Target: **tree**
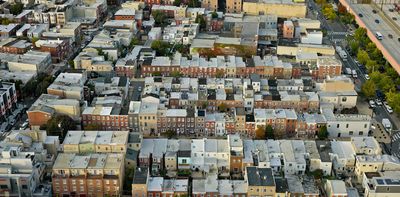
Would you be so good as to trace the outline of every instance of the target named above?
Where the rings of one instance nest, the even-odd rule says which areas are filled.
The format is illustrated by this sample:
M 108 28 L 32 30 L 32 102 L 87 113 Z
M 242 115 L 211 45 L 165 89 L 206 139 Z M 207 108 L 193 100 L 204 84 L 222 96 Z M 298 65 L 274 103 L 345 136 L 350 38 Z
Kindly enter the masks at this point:
M 132 49 L 134 46 L 139 44 L 139 42 L 138 38 L 134 37 L 133 37 L 130 42 L 129 47 L 130 48 Z
M 36 42 L 40 39 L 36 37 L 35 38 L 34 36 L 31 40 L 33 46 L 36 47 L 35 43 L 36 45 Z
M 40 83 L 36 86 L 36 90 L 35 92 L 39 95 L 47 93 L 47 89 L 50 84 L 48 81 L 41 81 L 43 82 L 38 82 Z
M 152 74 L 152 76 L 161 76 L 162 75 L 160 71 L 154 71 Z
M 206 109 L 208 106 L 209 105 L 208 101 L 203 101 L 202 105 L 202 109 Z
M 393 91 L 392 91 L 385 93 L 386 99 L 388 103 L 393 109 L 396 113 L 400 113 L 400 93 L 397 93 Z
M 377 83 L 379 89 L 380 89 L 384 92 L 394 91 L 395 90 L 395 86 L 392 79 L 389 76 L 385 75 L 384 74 L 383 78 L 381 78 L 378 84 Z
M 202 30 L 206 29 L 206 21 L 202 15 L 197 15 L 195 21 L 196 24 L 197 22 L 200 26 L 201 31 Z
M 226 112 L 227 109 L 227 105 L 224 103 L 220 103 L 222 104 L 218 105 L 218 110 L 221 112 Z
M 98 131 L 102 129 L 101 125 L 95 124 L 91 123 L 93 124 L 87 124 L 84 129 L 84 130 L 93 131 Z
M 325 0 L 317 0 L 314 2 L 320 5 L 326 4 L 327 1 Z
M 363 94 L 368 98 L 373 98 L 375 95 L 376 87 L 375 83 L 371 80 L 368 80 L 363 84 L 361 89 Z
M 73 69 L 75 68 L 75 65 L 73 60 L 69 60 L 68 63 L 70 68 Z
M 13 20 L 12 20 L 8 18 L 2 18 L 0 19 L 1 21 L 1 25 L 10 25 L 8 24 L 13 23 Z
M 76 125 L 73 119 L 66 115 L 59 114 L 54 116 L 52 118 L 48 120 L 46 124 L 41 127 L 41 128 L 46 130 L 48 136 L 49 135 L 54 136 L 59 136 L 63 140 L 66 134 L 69 130 L 74 130 L 76 129 Z
M 197 0 L 189 0 L 188 5 L 188 7 L 195 8 L 197 7 L 201 7 L 201 2 Z
M 215 11 L 211 13 L 212 20 L 213 19 L 214 19 L 218 18 L 218 15 Z
M 174 71 L 172 72 L 171 72 L 170 76 L 172 77 L 179 78 L 177 77 L 181 77 L 184 75 L 179 71 Z
M 173 5 L 176 6 L 180 6 L 182 4 L 182 0 L 174 0 Z
M 377 62 L 373 60 L 369 60 L 365 63 L 367 64 L 365 65 L 369 72 L 373 72 L 373 71 L 377 70 L 378 66 Z
M 368 54 L 365 50 L 359 49 L 357 54 L 357 58 L 360 63 L 365 65 L 370 59 Z
M 325 17 L 329 20 L 335 20 L 337 17 L 337 15 L 331 4 L 324 4 L 322 7 L 322 12 Z
M 271 125 L 267 125 L 265 129 L 265 135 L 267 139 L 273 139 L 275 138 L 274 133 L 274 131 Z
M 322 126 L 319 131 L 318 133 L 318 137 L 320 140 L 324 140 L 328 138 L 329 134 L 327 130 L 327 127 L 326 126 Z
M 217 70 L 216 73 L 216 78 L 223 78 L 225 74 L 223 70 Z
M 358 52 L 359 46 L 359 42 L 355 41 L 357 40 L 352 39 L 349 41 L 349 45 L 352 53 L 355 54 Z
M 10 13 L 14 15 L 17 15 L 21 13 L 23 9 L 23 4 L 19 2 L 16 3 L 11 5 L 10 8 Z
M 156 51 L 157 56 L 168 56 L 170 51 L 171 45 L 167 42 L 159 40 L 154 40 L 151 45 L 151 48 Z
M 154 18 L 156 25 L 160 26 L 164 26 L 165 25 L 165 21 L 166 17 L 165 13 L 158 10 L 156 10 L 152 12 L 152 15 Z
M 177 136 L 177 132 L 173 130 L 168 130 L 163 134 L 168 138 L 172 138 Z
M 256 132 L 256 139 L 260 139 L 265 140 L 265 136 L 266 138 L 265 133 L 266 133 L 264 128 L 262 127 L 258 127 L 255 132 Z

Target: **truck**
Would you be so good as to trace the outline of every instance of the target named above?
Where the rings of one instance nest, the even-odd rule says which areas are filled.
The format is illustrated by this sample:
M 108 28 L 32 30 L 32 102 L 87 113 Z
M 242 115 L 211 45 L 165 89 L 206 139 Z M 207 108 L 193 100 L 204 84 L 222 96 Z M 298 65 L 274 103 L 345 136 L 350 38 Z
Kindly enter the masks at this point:
M 389 119 L 385 118 L 382 119 L 382 124 L 385 130 L 390 133 L 392 130 L 392 125 Z
M 357 74 L 356 70 L 353 69 L 352 72 L 352 76 L 353 78 L 357 78 Z

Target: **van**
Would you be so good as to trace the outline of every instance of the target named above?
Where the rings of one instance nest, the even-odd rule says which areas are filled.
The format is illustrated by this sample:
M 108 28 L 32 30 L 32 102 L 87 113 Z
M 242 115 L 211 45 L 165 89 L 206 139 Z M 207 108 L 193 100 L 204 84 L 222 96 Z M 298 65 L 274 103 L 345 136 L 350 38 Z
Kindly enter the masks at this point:
M 383 39 L 383 35 L 379 32 L 376 32 L 375 35 L 378 40 L 382 40 Z

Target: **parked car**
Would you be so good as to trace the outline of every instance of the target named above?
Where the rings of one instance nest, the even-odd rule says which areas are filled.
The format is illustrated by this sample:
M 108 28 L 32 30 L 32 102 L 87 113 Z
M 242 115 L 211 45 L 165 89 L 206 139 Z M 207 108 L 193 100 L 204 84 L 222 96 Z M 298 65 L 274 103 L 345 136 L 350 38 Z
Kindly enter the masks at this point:
M 375 101 L 376 105 L 381 106 L 382 105 L 382 101 L 379 99 L 375 99 Z
M 369 104 L 370 108 L 375 108 L 376 106 L 374 101 L 373 100 L 369 100 Z
M 393 35 L 392 34 L 388 34 L 388 37 L 392 39 L 393 37 Z
M 365 74 L 365 77 L 368 81 L 370 78 L 368 74 Z
M 397 21 L 397 18 L 396 17 L 392 17 L 393 20 L 396 21 Z
M 377 19 L 374 21 L 379 24 L 381 22 Z
M 398 39 L 399 43 L 400 41 L 400 36 Z
M 389 106 L 385 106 L 385 107 L 389 114 L 392 114 L 393 113 L 393 109 Z
M 363 14 L 359 13 L 358 15 L 359 17 L 363 17 Z
M 372 11 L 375 15 L 377 12 L 376 10 L 372 10 Z

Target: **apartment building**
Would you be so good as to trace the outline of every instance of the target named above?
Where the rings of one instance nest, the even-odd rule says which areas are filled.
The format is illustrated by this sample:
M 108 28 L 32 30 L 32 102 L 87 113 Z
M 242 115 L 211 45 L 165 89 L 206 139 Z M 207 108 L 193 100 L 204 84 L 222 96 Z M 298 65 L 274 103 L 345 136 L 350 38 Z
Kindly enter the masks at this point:
M 39 40 L 35 42 L 35 45 L 40 51 L 44 52 L 48 52 L 51 54 L 52 62 L 57 63 L 58 63 L 70 56 L 71 48 L 70 49 L 70 44 L 68 39 L 60 39 L 56 40 Z
M 81 112 L 79 101 L 75 99 L 61 99 L 59 96 L 47 94 L 42 94 L 32 105 L 27 111 L 29 122 L 32 128 L 38 128 L 42 125 L 46 124 L 48 120 L 50 120 L 53 116 L 57 114 L 61 114 L 66 115 L 70 117 L 74 120 L 80 120 Z
M 230 169 L 230 152 L 228 142 L 227 140 L 207 139 L 193 139 L 191 143 L 191 170 L 201 171 L 209 173 L 214 172 L 219 172 L 220 176 L 224 176 L 229 175 Z
M 25 40 L 21 40 L 14 38 L 7 38 L 9 39 L 5 39 L 0 42 L 0 52 L 3 53 L 19 54 L 23 54 L 27 52 L 32 46 L 33 45 Z
M 332 165 L 337 174 L 347 174 L 353 172 L 355 167 L 355 156 L 356 154 L 351 143 L 352 142 L 344 141 L 331 141 L 331 147 L 332 151 L 331 155 Z
M 52 172 L 53 195 L 107 195 L 111 196 L 122 192 L 124 173 L 124 158 L 123 154 L 113 153 L 94 153 L 90 154 L 60 153 L 55 161 Z
M 365 196 L 367 197 L 378 196 L 395 196 L 399 195 L 400 191 L 399 189 L 400 187 L 399 172 L 389 171 L 391 172 L 377 172 L 365 173 L 364 175 L 363 186 L 365 190 Z
M 248 182 L 248 189 L 247 195 L 250 196 L 275 196 L 275 192 L 276 188 L 274 177 L 271 168 L 246 167 L 246 174 L 245 178 Z
M 367 172 L 377 172 L 392 171 L 396 171 L 400 170 L 400 160 L 396 157 L 391 155 L 387 155 L 386 154 L 382 155 L 356 155 L 355 158 L 356 162 L 355 163 L 355 169 L 354 171 L 357 179 L 360 183 L 362 180 L 363 174 Z
M 347 197 L 348 195 L 348 191 L 347 193 L 345 182 L 341 180 L 327 180 L 326 184 L 325 185 L 325 189 L 327 193 L 328 196 L 335 197 Z
M 344 137 L 363 136 L 367 136 L 369 132 L 371 124 L 371 116 L 367 115 L 351 114 L 334 114 L 332 109 L 328 109 L 324 108 L 326 109 L 322 109 L 322 112 L 327 121 L 327 129 L 330 137 Z
M 226 3 L 226 5 L 225 9 L 226 13 L 241 13 L 242 7 L 242 0 L 227 0 Z
M 83 51 L 76 56 L 74 60 L 75 69 L 76 68 L 81 69 L 85 69 L 89 72 L 92 71 L 102 73 L 109 73 L 113 70 L 112 63 L 111 61 L 107 61 L 103 55 L 98 55 L 98 54 L 97 50 L 92 50 L 86 49 L 88 50 Z
M 15 87 L 15 84 L 13 83 L 4 82 L 0 81 L 0 120 L 3 121 L 6 119 L 7 114 L 11 113 L 12 109 L 16 107 L 17 101 L 17 95 Z
M 341 75 L 342 69 L 342 65 L 341 61 L 337 59 L 333 56 L 319 56 L 317 62 L 315 69 L 311 69 L 311 73 L 314 78 L 319 79 L 323 79 L 327 77 L 325 76 L 328 76 L 332 77 Z
M 7 63 L 9 71 L 14 72 L 30 72 L 37 73 L 44 72 L 47 70 L 51 63 L 51 57 L 50 53 L 46 52 L 33 51 L 29 51 L 21 55 L 19 54 L 0 53 L 0 58 Z
M 306 167 L 306 162 L 305 158 L 306 154 L 306 149 L 303 141 L 297 140 L 280 140 L 280 147 L 283 153 L 283 161 L 284 165 L 283 167 L 286 175 L 287 174 L 292 174 L 301 175 L 305 173 Z
M 149 172 L 147 167 L 139 167 L 135 169 L 135 173 L 133 178 L 132 187 L 132 197 L 140 197 L 147 196 L 147 188 L 148 182 Z
M 47 89 L 47 93 L 51 95 L 55 95 L 61 97 L 59 98 L 68 99 L 75 99 L 81 102 L 84 98 L 84 94 L 83 87 L 87 79 L 87 74 L 84 70 L 82 73 L 61 73 Z
M 125 154 L 127 150 L 127 144 L 129 135 L 129 131 L 68 131 L 64 139 L 63 144 L 63 152 L 66 153 L 116 153 Z
M 218 10 L 218 1 L 216 0 L 205 0 L 201 1 L 201 7 L 207 9 L 205 10 L 216 11 Z
M 103 130 L 129 130 L 128 117 L 128 115 L 121 114 L 121 107 L 119 106 L 96 106 L 94 107 L 88 107 L 83 110 L 82 115 L 82 123 L 84 128 L 85 128 L 90 125 L 95 125 L 99 126 Z
M 276 15 L 279 17 L 284 18 L 290 18 L 294 17 L 299 18 L 306 18 L 307 7 L 304 2 L 293 2 L 292 0 L 276 1 L 265 1 L 259 0 L 255 1 L 245 0 L 243 2 L 243 12 L 244 12 L 250 15 L 265 15 L 269 14 Z
M 27 130 L 23 131 L 12 131 L 1 143 L 1 152 L 0 156 L 1 160 L 1 169 L 3 173 L 0 174 L 0 184 L 2 188 L 0 195 L 4 195 L 21 196 L 25 195 L 36 196 L 52 196 L 50 183 L 44 179 L 46 172 L 46 168 L 52 169 L 51 168 L 56 157 L 59 144 L 58 136 L 47 136 L 45 131 L 34 131 Z
M 357 155 L 378 155 L 382 154 L 382 150 L 381 147 L 377 141 L 374 137 L 367 136 L 365 137 L 353 137 L 351 138 L 351 142 L 355 151 Z
M 11 23 L 13 24 L 4 25 L 0 25 L 0 37 L 1 39 L 5 39 L 11 37 L 15 35 L 19 25 L 17 24 L 15 24 Z

